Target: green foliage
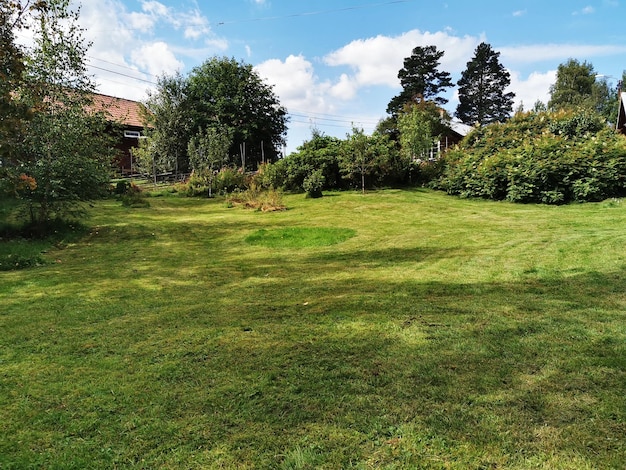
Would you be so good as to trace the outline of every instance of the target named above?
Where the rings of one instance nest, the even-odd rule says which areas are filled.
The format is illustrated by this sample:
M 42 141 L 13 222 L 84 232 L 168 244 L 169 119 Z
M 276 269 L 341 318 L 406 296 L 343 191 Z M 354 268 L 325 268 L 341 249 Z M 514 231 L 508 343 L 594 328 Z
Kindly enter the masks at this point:
M 448 100 L 438 95 L 453 85 L 449 72 L 439 71 L 440 59 L 444 55 L 444 51 L 438 51 L 435 46 L 418 46 L 413 49 L 411 56 L 404 59 L 404 67 L 397 73 L 403 90 L 388 103 L 387 113 L 394 115 L 401 111 L 407 103 L 411 103 L 423 101 L 432 101 L 440 106 L 445 104 Z
M 311 140 L 304 142 L 294 153 L 275 163 L 285 177 L 284 184 L 279 185 L 290 191 L 302 191 L 306 179 L 314 172 L 319 170 L 324 178 L 322 189 L 337 189 L 342 185 L 339 167 L 339 159 L 341 140 L 337 138 L 328 136 L 314 130 Z
M 123 206 L 128 207 L 150 207 L 150 203 L 145 197 L 143 190 L 137 185 L 131 182 L 125 186 L 124 192 L 120 194 L 119 198 Z
M 199 131 L 190 141 L 188 147 L 188 153 L 191 166 L 193 170 L 207 179 L 209 188 L 208 195 L 211 198 L 214 176 L 214 172 L 225 164 L 228 160 L 228 151 L 231 145 L 232 139 L 230 130 L 210 127 L 203 131 Z
M 223 167 L 215 176 L 214 182 L 216 191 L 217 191 L 223 194 L 230 193 L 234 191 L 243 190 L 247 188 L 247 179 L 245 174 L 241 169 L 237 169 L 230 167 Z
M 233 159 L 227 163 L 232 166 L 241 166 L 245 169 L 255 169 L 265 161 L 277 161 L 286 131 L 287 115 L 285 108 L 281 106 L 271 87 L 265 83 L 251 65 L 231 59 L 214 57 L 193 69 L 186 80 L 186 94 L 185 111 L 190 114 L 192 135 L 209 127 L 227 129 L 231 136 L 231 146 L 228 155 Z M 234 159 L 238 154 L 243 161 Z
M 571 202 L 596 201 L 611 197 L 621 196 L 626 193 L 626 139 L 602 124 L 602 119 L 586 110 L 552 113 L 536 113 L 518 114 L 507 124 L 495 124 L 473 131 L 459 147 L 449 152 L 445 158 L 446 166 L 445 175 L 436 185 L 450 193 L 466 197 L 479 197 L 493 199 L 505 199 L 515 202 L 537 202 L 549 204 L 559 204 Z
M 483 42 L 477 46 L 474 57 L 467 63 L 467 67 L 458 83 L 459 103 L 456 110 L 456 115 L 461 121 L 472 125 L 476 124 L 483 125 L 495 122 L 504 122 L 510 117 L 513 107 L 514 92 L 505 93 L 505 89 L 510 85 L 510 74 L 499 62 L 499 52 L 493 51 L 490 45 Z
M 596 81 L 595 73 L 593 65 L 585 61 L 581 63 L 575 59 L 569 59 L 568 61 L 558 66 L 556 81 L 550 88 L 550 99 L 548 105 L 549 109 L 555 111 L 561 109 L 570 109 L 578 107 L 584 107 L 595 110 L 594 89 Z
M 22 76 L 15 83 L 11 95 L 17 106 L 28 107 L 28 116 L 21 116 L 21 135 L 13 147 L 10 157 L 2 160 L 2 176 L 5 188 L 13 187 L 12 194 L 24 202 L 26 215 L 44 232 L 55 218 L 79 217 L 83 214 L 81 203 L 103 196 L 106 192 L 113 150 L 110 139 L 107 135 L 107 123 L 103 114 L 89 111 L 95 86 L 87 72 L 84 62 L 88 47 L 84 42 L 78 23 L 80 9 L 70 9 L 69 0 L 49 0 L 45 2 L 9 4 L 20 10 L 24 17 L 14 25 L 18 28 L 31 27 L 34 34 L 34 47 L 20 51 L 24 59 Z M 4 23 L 7 4 L 3 2 L 0 11 Z
M 397 123 L 400 136 L 400 143 L 403 155 L 407 163 L 417 160 L 425 160 L 429 150 L 431 149 L 437 137 L 434 133 L 434 125 L 433 120 L 438 120 L 437 114 L 435 109 L 435 114 L 424 108 L 416 105 L 411 106 L 407 105 L 402 113 L 398 115 Z
M 187 154 L 188 146 L 192 133 L 191 128 L 192 124 L 190 115 L 186 107 L 186 80 L 179 73 L 172 76 L 163 76 L 158 78 L 156 92 L 150 92 L 143 108 L 146 139 L 141 139 L 139 149 L 133 149 L 137 167 L 141 173 L 153 176 L 156 182 L 156 175 L 165 172 L 187 172 L 190 168 L 190 163 Z
M 307 194 L 307 197 L 314 198 L 318 198 L 323 196 L 322 189 L 325 183 L 325 178 L 322 169 L 317 169 L 313 171 L 304 179 L 302 187 Z
M 252 179 L 257 186 L 267 189 L 284 189 L 287 179 L 287 167 L 284 160 L 280 160 L 274 163 L 264 163 L 260 165 L 258 170 Z

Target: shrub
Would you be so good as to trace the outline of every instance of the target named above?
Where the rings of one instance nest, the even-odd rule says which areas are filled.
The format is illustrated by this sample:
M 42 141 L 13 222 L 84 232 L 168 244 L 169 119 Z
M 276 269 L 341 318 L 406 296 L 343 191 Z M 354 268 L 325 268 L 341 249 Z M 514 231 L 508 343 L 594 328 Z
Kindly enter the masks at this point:
M 246 182 L 246 176 L 243 170 L 229 167 L 224 167 L 215 175 L 213 183 L 215 191 L 222 194 L 230 193 L 236 190 L 243 190 L 247 187 Z
M 604 125 L 599 117 L 588 111 L 563 111 L 556 113 L 530 113 L 517 115 L 507 123 L 490 125 L 473 131 L 460 146 L 448 152 L 444 157 L 445 169 L 443 177 L 437 181 L 436 186 L 450 193 L 466 197 L 480 197 L 492 199 L 504 199 L 515 202 L 536 202 L 550 204 L 559 204 L 571 202 L 595 201 L 624 195 L 626 191 L 626 139 Z
M 322 189 L 324 185 L 325 181 L 325 177 L 323 174 L 322 169 L 318 169 L 313 171 L 304 179 L 303 184 L 303 188 L 307 194 L 307 197 L 314 198 L 319 198 L 323 196 Z
M 286 208 L 283 203 L 281 192 L 274 189 L 265 190 L 253 184 L 252 184 L 250 188 L 244 191 L 236 191 L 229 195 L 227 199 L 227 203 L 228 207 L 241 206 L 258 210 L 263 212 L 284 210 Z
M 134 183 L 130 183 L 125 193 L 120 196 L 120 199 L 123 206 L 128 207 L 149 207 L 150 205 L 149 201 L 145 197 L 141 188 Z

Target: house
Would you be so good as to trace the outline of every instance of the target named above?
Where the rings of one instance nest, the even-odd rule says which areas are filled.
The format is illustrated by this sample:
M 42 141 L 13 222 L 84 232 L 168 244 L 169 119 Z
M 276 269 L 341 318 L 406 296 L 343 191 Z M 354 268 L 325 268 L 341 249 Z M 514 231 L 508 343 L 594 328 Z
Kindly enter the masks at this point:
M 428 160 L 433 161 L 440 157 L 442 153 L 457 144 L 474 129 L 473 127 L 465 124 L 458 120 L 452 118 L 447 124 L 447 130 L 442 134 L 440 138 L 431 149 L 428 156 Z
M 119 156 L 117 162 L 119 169 L 122 174 L 132 174 L 132 158 L 131 149 L 139 146 L 139 139 L 143 137 L 144 126 L 142 116 L 145 108 L 143 104 L 139 102 L 121 98 L 100 94 L 94 94 L 93 99 L 93 106 L 96 111 L 104 113 L 109 121 L 115 125 L 115 133 L 120 136 L 116 147 L 119 151 Z

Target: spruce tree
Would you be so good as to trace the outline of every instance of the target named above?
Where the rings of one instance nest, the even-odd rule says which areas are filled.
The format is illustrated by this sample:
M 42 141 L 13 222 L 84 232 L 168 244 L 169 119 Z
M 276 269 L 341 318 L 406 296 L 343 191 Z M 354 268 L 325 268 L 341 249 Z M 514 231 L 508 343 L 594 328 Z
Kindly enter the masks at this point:
M 505 94 L 505 90 L 510 83 L 510 74 L 499 62 L 499 52 L 493 51 L 490 45 L 483 42 L 477 46 L 474 57 L 467 64 L 467 68 L 462 74 L 461 79 L 457 82 L 460 101 L 455 114 L 463 122 L 472 125 L 476 124 L 483 125 L 495 122 L 504 122 L 510 117 L 513 107 L 513 101 L 515 94 L 511 92 Z

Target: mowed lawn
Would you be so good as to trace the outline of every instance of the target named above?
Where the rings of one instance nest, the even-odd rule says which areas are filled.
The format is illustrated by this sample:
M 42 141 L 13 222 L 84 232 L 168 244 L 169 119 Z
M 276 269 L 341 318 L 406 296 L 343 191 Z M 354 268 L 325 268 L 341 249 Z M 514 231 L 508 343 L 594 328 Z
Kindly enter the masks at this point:
M 219 199 L 151 198 L 149 208 L 127 209 L 115 201 L 98 202 L 91 212 L 92 231 L 76 243 L 44 254 L 47 265 L 0 274 L 0 469 L 129 468 L 324 469 L 466 469 L 470 468 L 623 469 L 626 464 L 626 200 L 558 207 L 456 199 L 437 192 L 388 190 L 368 193 L 331 193 L 316 201 L 300 195 L 285 195 L 286 212 L 265 213 L 229 206 Z

